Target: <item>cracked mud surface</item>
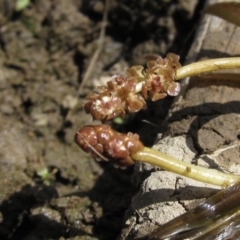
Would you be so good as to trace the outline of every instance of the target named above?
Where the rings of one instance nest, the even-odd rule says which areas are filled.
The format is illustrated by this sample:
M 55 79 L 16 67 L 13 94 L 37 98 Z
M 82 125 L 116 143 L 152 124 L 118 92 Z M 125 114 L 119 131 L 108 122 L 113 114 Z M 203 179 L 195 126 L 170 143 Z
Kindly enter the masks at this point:
M 240 122 L 239 119 L 239 107 L 240 99 L 239 90 L 240 84 L 234 78 L 234 74 L 227 75 L 221 74 L 205 76 L 188 79 L 183 82 L 183 90 L 180 96 L 171 107 L 170 111 L 166 120 L 163 124 L 161 130 L 153 147 L 176 158 L 206 167 L 237 174 L 240 174 L 239 161 L 239 150 L 240 146 L 239 137 Z M 201 183 L 163 171 L 155 167 L 148 165 L 137 165 L 135 169 L 135 182 L 142 183 L 139 191 L 135 196 L 129 209 L 121 239 L 128 239 L 141 238 L 149 233 L 154 229 L 194 207 L 218 191 L 219 187 Z M 195 59 L 205 59 L 209 57 L 220 57 L 237 55 L 239 51 L 235 44 L 238 35 L 240 31 L 230 24 L 222 21 L 206 17 L 202 20 L 202 24 L 199 28 L 206 26 L 206 35 L 203 37 L 204 41 L 200 43 L 197 40 L 201 39 L 200 34 L 189 54 L 190 60 L 195 54 Z M 212 44 L 214 38 L 216 43 Z M 195 50 L 199 49 L 199 54 Z M 229 39 L 228 43 L 225 39 Z
M 239 111 L 239 90 L 240 84 L 229 79 L 225 82 L 221 80 L 221 84 L 217 81 L 201 81 L 201 91 L 207 94 L 200 94 L 198 99 L 199 90 L 197 80 L 193 79 L 194 88 L 190 85 L 181 101 L 176 102 L 171 115 L 164 124 L 165 128 L 154 146 L 154 148 L 176 158 L 190 163 L 194 163 L 209 168 L 214 168 L 222 171 L 231 172 L 236 174 L 240 174 L 239 151 L 240 147 L 239 136 L 239 128 L 240 124 Z M 121 235 L 121 239 L 132 239 L 142 237 L 163 224 L 193 208 L 217 192 L 221 188 L 208 184 L 200 183 L 175 174 L 163 171 L 149 165 L 137 165 L 135 175 L 144 171 L 148 177 L 144 178 L 139 191 L 134 197 L 128 212 L 128 217 L 125 223 L 125 228 Z M 196 100 L 189 101 L 193 95 Z
M 79 98 L 76 97 L 82 77 L 97 46 L 104 5 L 102 1 L 53 0 L 49 1 L 31 1 L 30 5 L 19 13 L 14 9 L 16 0 L 0 0 L 0 183 L 0 238 L 12 240 L 17 239 L 31 240 L 52 239 L 96 239 L 111 240 L 117 238 L 123 225 L 124 212 L 128 207 L 136 187 L 131 184 L 132 169 L 120 171 L 105 163 L 97 163 L 81 152 L 72 140 L 76 131 L 85 124 L 91 123 L 91 117 L 82 112 L 82 105 L 85 95 L 93 90 L 95 86 L 100 84 L 102 78 L 107 78 L 116 73 L 121 73 L 129 66 L 145 62 L 144 54 L 154 54 L 164 55 L 170 51 L 180 54 L 183 60 L 190 44 L 191 34 L 197 19 L 194 13 L 198 1 L 167 1 L 161 4 L 157 1 L 130 1 L 110 1 L 108 24 L 103 50 L 91 76 Z M 118 130 L 138 132 L 147 146 L 151 146 L 156 136 L 156 128 L 141 122 L 142 118 L 160 125 L 173 99 L 166 99 L 160 103 L 150 104 L 148 109 L 127 120 L 127 125 L 115 126 Z

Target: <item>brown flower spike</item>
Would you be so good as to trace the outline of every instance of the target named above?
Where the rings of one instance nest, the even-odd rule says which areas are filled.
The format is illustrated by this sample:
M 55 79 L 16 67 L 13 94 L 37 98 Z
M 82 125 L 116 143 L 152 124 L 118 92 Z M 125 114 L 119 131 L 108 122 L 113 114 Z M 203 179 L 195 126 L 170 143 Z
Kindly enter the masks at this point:
M 143 149 L 144 147 L 140 140 L 138 135 L 132 133 L 122 134 L 115 131 L 108 125 L 86 125 L 79 130 L 75 135 L 75 141 L 80 147 L 84 151 L 91 154 L 95 159 L 111 160 L 116 166 L 120 166 L 121 168 L 125 168 L 129 166 L 134 164 L 134 160 L 131 157 L 131 155 Z
M 149 98 L 153 101 L 156 101 L 168 95 L 175 96 L 180 92 L 180 84 L 175 82 L 176 74 L 177 69 L 181 67 L 179 60 L 179 56 L 169 52 L 165 58 L 157 57 L 159 58 L 147 62 L 147 68 L 144 70 L 143 66 L 134 66 L 126 70 L 126 75 L 114 75 L 110 81 L 108 81 L 106 86 L 100 86 L 98 89 L 100 93 L 95 93 L 89 94 L 86 98 L 88 101 L 84 104 L 84 108 L 87 113 L 92 115 L 94 120 L 100 120 L 104 122 L 115 117 L 120 116 L 124 117 L 126 113 L 130 112 L 131 113 L 139 111 L 146 106 L 145 100 Z
M 171 96 L 177 96 L 180 90 L 180 84 L 174 81 L 176 77 L 176 71 L 182 66 L 179 62 L 179 56 L 175 54 L 171 53 L 168 53 L 165 59 L 160 57 L 155 60 L 147 62 L 147 66 L 146 73 L 147 78 L 142 88 L 142 92 L 145 99 L 149 97 L 152 101 L 156 101 L 161 99 L 168 95 Z

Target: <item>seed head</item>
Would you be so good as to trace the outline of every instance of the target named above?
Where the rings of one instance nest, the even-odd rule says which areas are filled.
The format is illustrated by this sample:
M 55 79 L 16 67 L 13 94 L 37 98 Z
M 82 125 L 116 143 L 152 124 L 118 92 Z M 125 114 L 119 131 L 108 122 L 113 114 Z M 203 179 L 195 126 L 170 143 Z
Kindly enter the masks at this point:
M 122 168 L 125 168 L 129 166 L 134 164 L 134 160 L 131 157 L 131 155 L 143 149 L 144 147 L 140 140 L 138 135 L 132 133 L 122 134 L 115 131 L 108 125 L 86 125 L 78 131 L 75 135 L 75 142 L 79 145 L 81 149 L 90 154 L 95 158 L 99 159 L 100 158 L 104 160 L 109 160 Z
M 159 57 L 153 60 L 147 62 L 147 67 L 144 71 L 144 67 L 139 65 L 131 67 L 127 70 L 125 75 L 114 75 L 110 81 L 108 81 L 106 86 L 101 86 L 98 88 L 99 92 L 90 94 L 86 97 L 87 101 L 84 105 L 85 112 L 91 114 L 94 120 L 99 120 L 103 122 L 118 116 L 124 117 L 126 113 L 131 113 L 136 112 L 142 109 L 146 106 L 146 99 L 150 98 L 152 101 L 156 101 L 168 95 L 175 96 L 180 92 L 180 84 L 175 82 L 176 74 L 176 70 L 181 66 L 179 62 L 179 56 L 172 53 L 170 53 L 164 58 Z

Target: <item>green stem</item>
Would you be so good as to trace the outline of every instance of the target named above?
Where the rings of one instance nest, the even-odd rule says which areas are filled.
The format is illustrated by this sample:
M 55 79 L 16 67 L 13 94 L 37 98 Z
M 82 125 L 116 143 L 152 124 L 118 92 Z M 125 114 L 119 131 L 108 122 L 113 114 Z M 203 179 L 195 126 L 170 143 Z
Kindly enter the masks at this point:
M 223 187 L 226 187 L 233 183 L 240 182 L 240 176 L 235 175 L 233 174 L 229 174 L 218 171 L 214 169 L 209 169 L 181 161 L 158 151 L 146 147 L 142 150 L 130 156 L 136 161 L 140 161 L 154 165 L 159 167 L 165 170 L 170 171 L 195 180 Z
M 209 72 L 226 69 L 233 69 L 240 68 L 240 57 L 233 57 L 231 58 L 222 58 L 206 60 L 201 61 L 190 64 L 182 67 L 177 70 L 176 79 L 177 80 L 183 79 L 184 78 L 189 77 L 200 74 L 204 73 Z

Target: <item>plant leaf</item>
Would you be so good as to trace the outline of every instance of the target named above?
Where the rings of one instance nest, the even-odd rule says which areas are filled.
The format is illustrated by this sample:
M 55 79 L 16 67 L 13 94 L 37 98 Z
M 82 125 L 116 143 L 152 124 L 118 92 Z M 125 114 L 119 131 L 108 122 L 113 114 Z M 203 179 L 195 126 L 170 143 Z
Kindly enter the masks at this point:
M 224 3 L 219 3 L 211 5 L 207 7 L 203 10 L 203 13 L 211 14 L 221 18 L 225 20 L 238 26 L 240 26 L 240 3 L 234 2 L 222 2 Z

